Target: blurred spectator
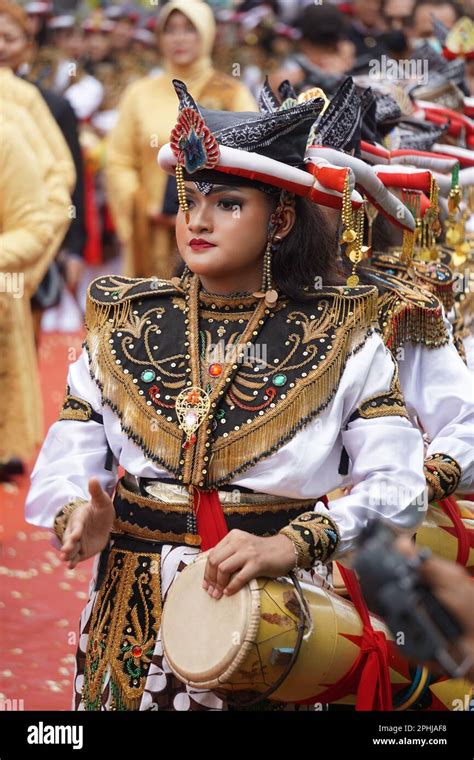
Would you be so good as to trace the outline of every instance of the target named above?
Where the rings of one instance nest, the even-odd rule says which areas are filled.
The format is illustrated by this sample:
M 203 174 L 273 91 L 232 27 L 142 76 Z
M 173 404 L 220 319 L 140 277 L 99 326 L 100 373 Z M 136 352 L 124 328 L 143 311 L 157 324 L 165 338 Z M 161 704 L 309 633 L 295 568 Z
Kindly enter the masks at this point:
M 52 2 L 46 1 L 46 2 L 35 0 L 32 2 L 27 2 L 24 9 L 29 19 L 30 30 L 36 45 L 39 47 L 46 43 L 47 33 L 47 22 L 53 12 L 53 6 Z
M 33 148 L 14 123 L 9 123 L 2 114 L 0 118 L 2 137 L 0 144 L 0 180 L 2 187 L 0 198 L 0 270 L 2 278 L 0 292 L 0 481 L 9 479 L 11 475 L 22 471 L 21 461 L 29 458 L 42 440 L 41 400 L 39 378 L 36 360 L 32 319 L 28 296 L 24 291 L 24 273 L 42 257 L 53 236 L 53 224 L 43 177 Z
M 70 103 L 78 119 L 89 119 L 99 106 L 103 98 L 103 88 L 99 81 L 85 71 L 81 63 L 81 59 L 83 52 L 83 39 L 82 32 L 76 23 L 74 16 L 70 15 L 52 17 L 48 22 L 48 42 L 32 52 L 28 75 L 29 80 L 43 87 L 65 97 Z
M 42 417 L 40 392 L 34 354 L 34 336 L 30 298 L 37 290 L 58 250 L 70 222 L 70 192 L 75 180 L 71 157 L 61 133 L 36 87 L 14 75 L 7 66 L 0 68 L 2 136 L 0 148 L 3 152 L 4 172 L 0 179 L 2 190 L 0 205 L 0 269 L 5 285 L 5 274 L 11 272 L 21 275 L 20 294 L 11 296 L 7 289 L 7 296 L 2 299 L 3 322 L 0 327 L 3 344 L 0 354 L 3 367 L 0 372 L 0 445 L 1 479 L 22 471 L 22 462 L 31 456 L 35 446 L 41 439 Z M 41 187 L 38 192 L 38 179 L 31 176 L 26 148 L 24 168 L 5 137 L 8 128 L 13 131 L 16 144 L 21 147 L 25 141 L 33 153 Z M 43 221 L 41 205 L 37 218 L 38 204 L 46 204 L 47 220 Z M 42 228 L 45 223 L 49 228 L 48 233 L 43 235 Z
M 78 134 L 78 124 L 74 111 L 66 99 L 42 87 L 38 87 L 40 92 L 63 135 L 73 158 L 76 175 L 76 182 L 72 195 L 72 204 L 75 212 L 68 230 L 60 248 L 61 264 L 68 287 L 75 293 L 82 273 L 82 262 L 85 244 L 84 199 L 83 166 Z M 30 56 L 33 43 L 27 17 L 21 8 L 4 0 L 0 0 L 0 65 L 11 69 L 15 73 L 19 73 Z M 61 280 L 56 274 L 49 270 L 34 299 L 36 331 L 39 335 L 39 324 L 44 306 L 52 306 L 59 300 Z M 53 276 L 55 285 L 53 293 Z
M 285 60 L 282 65 L 269 79 L 272 87 L 276 89 L 282 80 L 289 79 L 298 92 L 314 87 L 320 87 L 329 95 L 335 91 L 347 72 L 351 71 L 355 62 L 355 46 L 349 37 L 349 25 L 347 19 L 336 7 L 329 5 L 311 5 L 306 8 L 298 20 L 297 26 L 301 32 L 301 39 L 298 44 L 298 52 Z
M 354 43 L 356 50 L 356 55 L 359 57 L 370 54 L 373 58 L 385 51 L 385 46 L 381 38 L 385 30 L 384 24 L 381 11 L 381 0 L 353 0 L 352 5 L 352 19 L 349 30 L 349 37 Z
M 441 22 L 449 30 L 462 15 L 462 9 L 457 3 L 446 0 L 417 0 L 413 13 L 411 29 L 412 44 L 415 45 L 427 40 L 441 53 L 441 45 L 434 31 L 432 17 Z
M 111 33 L 111 53 L 118 53 L 129 52 L 134 29 L 139 19 L 139 14 L 136 6 L 118 5 L 112 5 L 105 9 L 105 14 L 107 18 L 114 22 Z
M 415 2 L 415 0 L 385 0 L 383 7 L 383 18 L 388 29 L 395 30 L 404 30 L 410 25 Z

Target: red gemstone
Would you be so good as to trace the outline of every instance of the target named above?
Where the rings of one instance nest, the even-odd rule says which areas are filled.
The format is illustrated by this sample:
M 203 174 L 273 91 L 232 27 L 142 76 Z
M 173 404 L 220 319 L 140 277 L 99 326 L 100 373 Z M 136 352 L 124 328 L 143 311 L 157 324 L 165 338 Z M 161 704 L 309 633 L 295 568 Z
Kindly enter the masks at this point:
M 218 363 L 214 363 L 209 366 L 209 373 L 210 375 L 215 377 L 219 376 L 222 372 L 223 370 L 222 365 Z
M 183 449 L 186 449 L 190 448 L 191 445 L 194 445 L 197 439 L 197 436 L 194 434 L 192 434 L 189 439 L 190 440 L 185 441 L 182 446 Z
M 136 645 L 132 647 L 132 655 L 135 657 L 140 657 L 142 653 L 142 647 L 137 645 Z

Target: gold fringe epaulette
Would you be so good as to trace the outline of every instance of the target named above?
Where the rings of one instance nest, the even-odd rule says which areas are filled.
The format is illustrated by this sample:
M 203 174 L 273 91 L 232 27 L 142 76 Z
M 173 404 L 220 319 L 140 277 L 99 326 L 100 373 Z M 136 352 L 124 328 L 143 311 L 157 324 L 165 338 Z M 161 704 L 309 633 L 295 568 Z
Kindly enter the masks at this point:
M 453 308 L 456 293 L 455 289 L 456 275 L 448 265 L 443 262 L 414 260 L 409 264 L 400 260 L 399 254 L 393 253 L 377 252 L 371 257 L 370 266 L 385 275 L 394 276 L 404 281 L 409 282 L 427 290 L 439 299 L 448 313 Z
M 440 262 L 435 262 L 413 261 L 413 268 L 415 276 L 415 281 L 422 287 L 428 290 L 440 300 L 447 313 L 451 310 L 454 304 L 455 298 L 455 288 L 456 276 L 449 266 Z
M 87 292 L 85 319 L 86 328 L 90 331 L 100 328 L 107 324 L 114 329 L 128 321 L 131 311 L 131 305 L 134 300 L 159 295 L 177 295 L 181 292 L 171 281 L 157 278 L 132 278 L 116 275 L 110 275 L 97 278 L 90 283 Z
M 378 303 L 378 318 L 384 341 L 388 348 L 394 352 L 406 343 L 417 344 L 422 344 L 429 348 L 436 348 L 445 345 L 449 342 L 449 334 L 443 318 L 443 311 L 441 303 L 435 295 L 413 283 L 389 273 L 364 264 L 360 268 L 365 277 L 378 287 L 379 291 Z

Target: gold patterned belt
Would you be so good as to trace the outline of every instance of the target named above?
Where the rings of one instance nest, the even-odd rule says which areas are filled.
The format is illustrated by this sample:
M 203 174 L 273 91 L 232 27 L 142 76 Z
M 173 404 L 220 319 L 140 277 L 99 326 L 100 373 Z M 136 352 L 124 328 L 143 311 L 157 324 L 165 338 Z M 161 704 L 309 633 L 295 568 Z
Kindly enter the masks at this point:
M 117 485 L 114 501 L 116 516 L 114 531 L 136 538 L 161 542 L 200 545 L 200 537 L 191 531 L 189 518 L 194 516 L 187 487 L 177 484 L 152 479 L 136 478 L 127 472 Z M 317 499 L 296 499 L 255 492 L 231 486 L 232 490 L 219 490 L 218 494 L 229 530 L 236 528 L 259 535 L 272 535 L 300 514 L 313 508 Z

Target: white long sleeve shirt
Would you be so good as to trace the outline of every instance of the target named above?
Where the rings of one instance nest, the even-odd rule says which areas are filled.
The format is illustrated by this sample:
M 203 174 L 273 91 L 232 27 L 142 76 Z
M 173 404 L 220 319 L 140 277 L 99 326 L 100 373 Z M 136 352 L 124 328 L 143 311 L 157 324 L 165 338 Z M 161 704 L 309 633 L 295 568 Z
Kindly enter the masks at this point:
M 356 539 L 365 525 L 378 516 L 385 518 L 395 530 L 412 532 L 423 518 L 426 506 L 423 466 L 423 441 L 420 433 L 407 419 L 400 416 L 383 416 L 370 419 L 358 418 L 348 423 L 349 418 L 361 403 L 372 395 L 390 390 L 395 363 L 380 337 L 374 332 L 360 348 L 349 356 L 334 397 L 322 412 L 276 451 L 231 480 L 231 484 L 248 487 L 255 491 L 293 498 L 315 499 L 315 509 L 319 512 L 318 498 L 348 481 L 338 473 L 343 446 L 350 459 L 348 478 L 352 484 L 352 493 L 329 503 L 330 514 L 339 527 L 341 539 L 336 556 L 345 555 L 354 549 Z M 134 476 L 151 478 L 170 477 L 169 473 L 146 458 L 140 448 L 122 432 L 119 418 L 110 407 L 102 404 L 100 391 L 90 374 L 86 351 L 69 369 L 68 379 L 71 394 L 86 400 L 103 419 L 103 424 L 93 420 L 86 421 L 60 420 L 53 424 L 47 435 L 32 474 L 31 486 L 26 503 L 26 519 L 34 525 L 52 527 L 55 514 L 68 502 L 78 499 L 88 499 L 88 479 L 95 476 L 110 495 L 113 491 L 117 477 L 117 463 Z M 108 443 L 116 462 L 111 472 L 104 468 Z
M 414 423 L 418 425 L 429 441 L 426 456 L 437 453 L 444 453 L 455 459 L 461 467 L 462 474 L 458 490 L 467 491 L 474 489 L 474 378 L 460 357 L 452 341 L 447 345 L 437 348 L 428 348 L 423 345 L 406 344 L 398 357 L 399 378 L 407 409 Z

